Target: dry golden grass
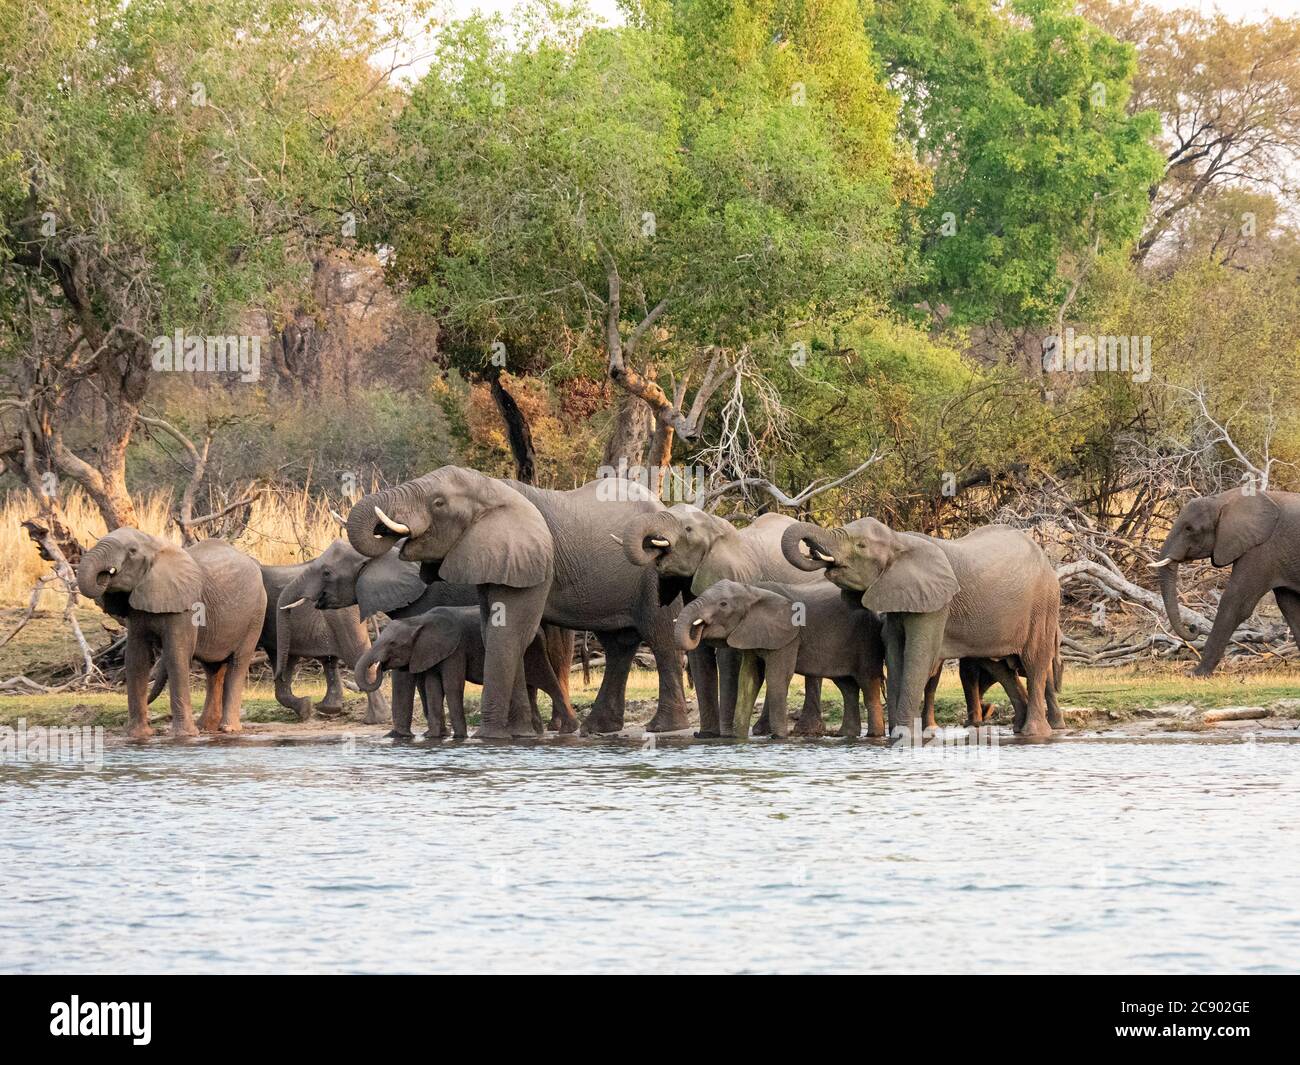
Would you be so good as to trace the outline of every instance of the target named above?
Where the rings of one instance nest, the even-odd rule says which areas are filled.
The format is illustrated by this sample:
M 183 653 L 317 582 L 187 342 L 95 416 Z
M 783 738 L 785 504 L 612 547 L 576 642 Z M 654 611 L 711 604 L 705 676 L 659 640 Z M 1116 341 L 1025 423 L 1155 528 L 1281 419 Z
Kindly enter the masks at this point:
M 304 490 L 292 492 L 268 492 L 253 501 L 248 525 L 233 542 L 239 548 L 266 564 L 290 564 L 317 556 L 341 531 L 330 514 L 327 503 Z M 38 579 L 50 570 L 19 523 L 37 513 L 39 508 L 27 491 L 10 492 L 0 509 L 0 555 L 5 564 L 0 573 L 0 606 L 25 606 Z M 86 494 L 75 488 L 62 500 L 70 528 L 84 546 L 91 545 L 107 531 L 98 510 Z M 140 529 L 179 542 L 181 536 L 169 519 L 173 499 L 163 491 L 133 497 Z M 44 609 L 62 608 L 63 593 L 48 586 L 42 593 L 40 606 Z

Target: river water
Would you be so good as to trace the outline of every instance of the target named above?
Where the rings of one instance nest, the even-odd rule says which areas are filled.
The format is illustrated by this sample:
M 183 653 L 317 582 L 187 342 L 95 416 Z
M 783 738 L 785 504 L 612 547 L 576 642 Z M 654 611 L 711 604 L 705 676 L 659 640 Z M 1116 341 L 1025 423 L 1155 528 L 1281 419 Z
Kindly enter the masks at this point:
M 863 742 L 640 743 L 554 740 L 527 745 L 395 744 L 378 739 L 266 742 L 251 739 L 111 746 L 98 772 L 64 765 L 0 765 L 0 971 L 141 972 L 392 971 L 1042 971 L 1271 972 L 1300 970 L 1300 743 L 1187 736 L 1158 740 L 1061 740 L 972 751 L 889 749 Z

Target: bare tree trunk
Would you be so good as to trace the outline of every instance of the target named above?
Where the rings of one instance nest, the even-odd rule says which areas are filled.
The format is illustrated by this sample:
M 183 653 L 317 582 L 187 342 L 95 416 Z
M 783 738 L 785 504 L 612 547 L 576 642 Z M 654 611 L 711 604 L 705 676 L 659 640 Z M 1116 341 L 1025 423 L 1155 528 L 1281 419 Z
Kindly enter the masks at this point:
M 629 467 L 643 465 L 647 446 L 652 430 L 653 419 L 650 407 L 638 396 L 620 390 L 617 394 L 617 404 L 615 416 L 602 458 L 602 466 L 617 470 L 621 459 Z

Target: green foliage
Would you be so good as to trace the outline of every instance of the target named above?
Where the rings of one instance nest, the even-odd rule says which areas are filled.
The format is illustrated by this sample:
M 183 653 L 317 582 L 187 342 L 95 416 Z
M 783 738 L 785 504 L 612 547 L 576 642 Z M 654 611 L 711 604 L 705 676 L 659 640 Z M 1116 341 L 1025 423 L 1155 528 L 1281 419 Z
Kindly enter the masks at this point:
M 1125 109 L 1136 64 L 1134 52 L 1072 13 L 1068 0 L 1019 0 L 1000 10 L 985 0 L 880 0 L 867 24 L 885 68 L 903 97 L 905 124 L 922 158 L 934 167 L 934 196 L 914 220 L 930 273 L 917 295 L 951 308 L 957 322 L 1043 323 L 1052 319 L 1069 286 L 1061 271 L 1063 259 L 1130 243 L 1140 232 L 1147 208 L 1147 190 L 1161 174 L 1161 159 L 1150 143 L 1159 129 L 1155 114 L 1128 115 Z

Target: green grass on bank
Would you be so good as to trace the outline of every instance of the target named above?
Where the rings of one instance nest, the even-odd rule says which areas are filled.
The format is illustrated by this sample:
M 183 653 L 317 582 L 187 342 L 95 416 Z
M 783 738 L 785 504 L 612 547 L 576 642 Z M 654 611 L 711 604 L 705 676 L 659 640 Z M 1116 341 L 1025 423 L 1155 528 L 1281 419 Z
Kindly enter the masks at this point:
M 1287 707 L 1288 716 L 1300 715 L 1300 671 L 1277 671 L 1254 674 L 1231 674 L 1200 680 L 1175 670 L 1149 671 L 1112 671 L 1069 669 L 1066 674 L 1060 705 L 1067 710 L 1099 713 L 1122 720 L 1138 711 L 1173 705 L 1205 709 L 1226 706 L 1272 706 L 1283 700 L 1297 700 L 1297 707 Z M 119 690 L 44 694 L 0 695 L 0 724 L 13 724 L 22 717 L 31 725 L 101 725 L 108 728 L 124 728 L 126 720 L 126 698 Z M 246 691 L 244 718 L 245 722 L 294 724 L 297 717 L 276 702 L 269 678 L 255 680 Z M 958 724 L 965 719 L 965 705 L 955 668 L 946 671 L 936 698 L 937 718 L 943 724 Z M 657 675 L 651 670 L 635 670 L 628 681 L 627 702 L 653 702 L 657 697 Z M 572 698 L 581 717 L 590 708 L 599 687 L 600 673 L 593 673 L 590 684 L 583 686 L 580 673 L 573 676 Z M 822 691 L 824 719 L 831 729 L 842 720 L 842 701 L 834 684 L 824 683 Z M 324 681 L 318 674 L 300 676 L 294 690 L 318 701 L 324 695 Z M 365 698 L 349 691 L 346 711 L 348 719 L 360 722 L 365 709 Z M 166 693 L 151 706 L 151 719 L 156 727 L 165 727 L 168 717 Z M 792 715 L 797 715 L 803 699 L 803 681 L 797 677 L 791 688 L 789 704 Z M 465 697 L 471 724 L 477 719 L 480 688 L 471 685 Z M 196 717 L 201 710 L 204 688 L 197 674 L 192 682 L 192 699 Z M 998 719 L 1009 721 L 1004 694 L 995 686 L 988 699 L 1001 707 Z M 549 716 L 549 699 L 541 698 L 543 717 Z M 628 721 L 645 718 L 632 710 Z

